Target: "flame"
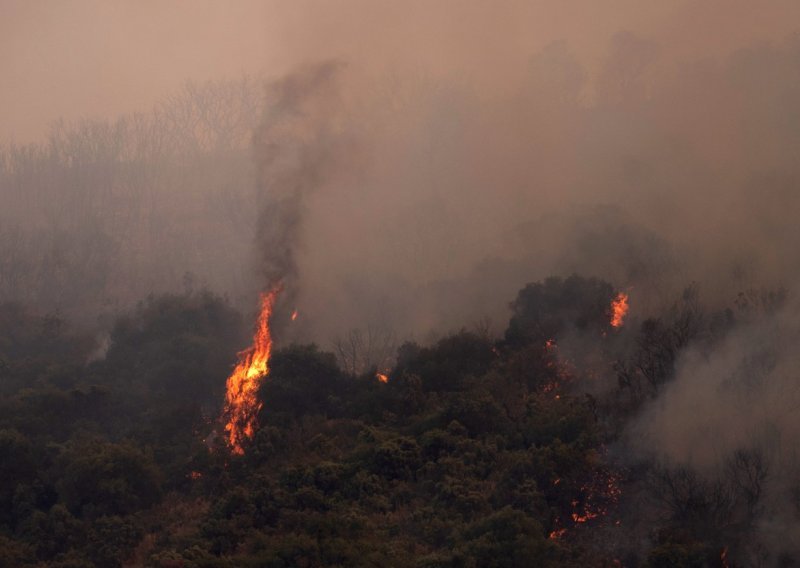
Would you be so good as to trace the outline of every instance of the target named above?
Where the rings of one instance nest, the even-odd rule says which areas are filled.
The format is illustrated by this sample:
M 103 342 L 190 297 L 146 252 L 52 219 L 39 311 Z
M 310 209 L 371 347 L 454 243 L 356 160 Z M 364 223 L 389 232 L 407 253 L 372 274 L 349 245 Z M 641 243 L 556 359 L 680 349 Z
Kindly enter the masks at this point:
M 257 414 L 263 405 L 257 398 L 257 392 L 262 380 L 269 372 L 269 363 L 272 347 L 272 339 L 269 325 L 269 321 L 276 298 L 281 289 L 279 285 L 268 292 L 261 295 L 261 307 L 252 346 L 239 354 L 239 361 L 227 381 L 225 410 L 223 415 L 226 420 L 225 430 L 233 453 L 240 455 L 244 453 L 242 445 L 245 439 L 251 438 L 255 431 Z
M 294 321 L 296 320 L 299 314 L 297 309 L 294 309 L 291 315 L 291 320 Z
M 388 383 L 389 379 L 388 375 L 381 373 L 376 373 L 376 377 L 380 382 L 384 383 Z
M 552 540 L 556 540 L 562 538 L 567 531 L 567 528 L 560 528 L 554 530 L 550 532 L 548 538 Z
M 619 486 L 619 475 L 611 471 L 601 470 L 594 474 L 593 478 L 581 486 L 581 500 L 575 500 L 571 502 L 573 509 L 571 517 L 576 525 L 595 519 L 606 517 L 609 513 L 612 507 L 618 503 L 622 492 Z
M 612 302 L 611 307 L 611 327 L 618 328 L 623 325 L 624 319 L 629 310 L 628 295 L 621 291 Z

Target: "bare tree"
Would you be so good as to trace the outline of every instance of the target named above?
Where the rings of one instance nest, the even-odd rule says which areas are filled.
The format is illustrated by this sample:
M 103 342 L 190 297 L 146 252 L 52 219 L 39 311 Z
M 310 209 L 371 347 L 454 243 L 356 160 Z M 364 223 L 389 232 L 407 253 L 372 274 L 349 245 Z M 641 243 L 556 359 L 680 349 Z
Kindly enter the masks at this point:
M 760 512 L 760 505 L 765 483 L 769 473 L 769 467 L 763 452 L 759 449 L 739 449 L 727 460 L 726 471 L 731 483 L 736 490 L 744 506 L 745 523 L 752 524 Z
M 389 366 L 396 349 L 396 338 L 394 332 L 383 326 L 368 325 L 366 330 L 356 329 L 351 330 L 346 336 L 336 338 L 333 343 L 340 365 L 345 372 L 355 376 L 371 370 L 384 370 Z

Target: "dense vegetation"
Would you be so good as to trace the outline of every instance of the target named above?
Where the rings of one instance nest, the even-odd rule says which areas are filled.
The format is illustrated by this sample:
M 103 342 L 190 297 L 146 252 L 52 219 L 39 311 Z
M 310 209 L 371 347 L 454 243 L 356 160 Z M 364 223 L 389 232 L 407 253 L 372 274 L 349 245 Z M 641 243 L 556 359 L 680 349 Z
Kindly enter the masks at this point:
M 106 353 L 57 318 L 29 313 L 14 304 L 0 308 L 0 565 L 103 566 L 462 566 L 633 565 L 672 566 L 720 564 L 720 551 L 735 544 L 734 522 L 747 522 L 733 504 L 723 512 L 712 487 L 692 472 L 649 467 L 655 483 L 672 483 L 673 492 L 656 491 L 664 499 L 658 526 L 648 527 L 642 544 L 623 507 L 627 491 L 638 492 L 630 472 L 613 465 L 606 448 L 618 435 L 626 419 L 669 378 L 676 354 L 687 341 L 709 341 L 734 324 L 733 311 L 702 319 L 691 291 L 662 319 L 644 321 L 626 353 L 623 334 L 609 327 L 607 307 L 616 291 L 604 282 L 575 276 L 526 286 L 512 305 L 513 318 L 502 340 L 479 331 L 460 330 L 430 345 L 406 344 L 400 348 L 388 384 L 375 379 L 374 369 L 357 377 L 341 370 L 334 355 L 311 345 L 289 345 L 274 353 L 271 375 L 262 387 L 261 427 L 243 457 L 230 455 L 217 433 L 224 382 L 236 350 L 247 342 L 248 324 L 224 301 L 206 292 L 152 298 L 115 323 Z M 583 394 L 581 370 L 562 361 L 555 343 L 570 334 L 588 338 L 616 370 L 620 386 L 597 396 Z M 753 514 L 758 496 L 742 484 L 729 495 L 733 500 L 747 488 Z M 750 472 L 756 456 L 742 455 Z

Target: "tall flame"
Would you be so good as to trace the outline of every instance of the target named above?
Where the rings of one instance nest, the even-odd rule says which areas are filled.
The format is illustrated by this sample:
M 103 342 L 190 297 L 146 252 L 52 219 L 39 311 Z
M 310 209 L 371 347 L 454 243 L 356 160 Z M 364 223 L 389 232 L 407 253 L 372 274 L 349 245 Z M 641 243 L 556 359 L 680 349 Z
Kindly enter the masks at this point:
M 261 295 L 261 307 L 252 346 L 239 354 L 238 363 L 227 381 L 225 410 L 223 415 L 226 422 L 225 429 L 233 453 L 244 454 L 243 441 L 252 437 L 255 431 L 257 415 L 263 405 L 257 398 L 258 389 L 263 379 L 269 372 L 269 363 L 272 347 L 272 339 L 269 324 L 274 304 L 281 287 L 277 286 L 268 292 Z
M 618 328 L 623 325 L 624 319 L 629 310 L 628 295 L 621 291 L 612 302 L 611 307 L 611 327 Z

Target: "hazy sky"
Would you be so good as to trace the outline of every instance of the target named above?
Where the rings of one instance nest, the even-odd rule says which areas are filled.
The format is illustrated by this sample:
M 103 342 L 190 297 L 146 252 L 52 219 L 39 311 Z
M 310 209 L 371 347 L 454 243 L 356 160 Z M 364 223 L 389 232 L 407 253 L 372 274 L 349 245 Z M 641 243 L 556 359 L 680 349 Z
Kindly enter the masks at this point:
M 779 37 L 790 32 L 800 19 L 800 2 L 789 0 L 754 2 L 747 0 L 686 1 L 682 0 L 485 1 L 435 0 L 393 2 L 374 0 L 323 1 L 276 1 L 144 0 L 134 1 L 84 0 L 64 1 L 0 0 L 0 67 L 3 71 L 0 89 L 0 141 L 30 141 L 40 137 L 55 118 L 107 117 L 123 112 L 146 109 L 187 79 L 203 79 L 262 73 L 270 77 L 286 72 L 299 62 L 336 57 L 378 70 L 394 65 L 465 75 L 471 81 L 513 68 L 554 39 L 565 39 L 589 68 L 601 58 L 608 38 L 620 29 L 629 29 L 666 46 L 667 56 L 714 55 L 755 39 Z

